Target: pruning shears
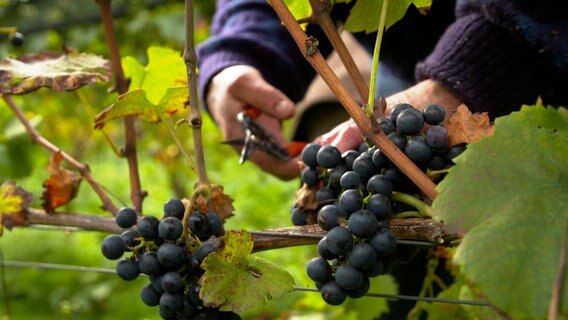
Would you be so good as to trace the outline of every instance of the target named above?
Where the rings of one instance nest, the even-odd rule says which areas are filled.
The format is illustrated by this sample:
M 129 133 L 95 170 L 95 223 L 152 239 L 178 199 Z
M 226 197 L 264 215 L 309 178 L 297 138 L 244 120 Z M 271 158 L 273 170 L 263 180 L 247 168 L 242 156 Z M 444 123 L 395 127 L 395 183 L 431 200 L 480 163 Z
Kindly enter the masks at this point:
M 259 124 L 254 120 L 260 116 L 260 111 L 252 107 L 248 107 L 237 114 L 237 119 L 241 125 L 245 132 L 245 137 L 231 140 L 224 141 L 221 143 L 237 146 L 242 146 L 239 162 L 241 164 L 248 160 L 250 156 L 254 151 L 259 150 L 263 151 L 278 159 L 283 161 L 288 160 L 292 157 L 298 155 L 301 151 L 305 143 L 301 142 L 292 142 L 286 148 L 277 143 L 271 135 Z

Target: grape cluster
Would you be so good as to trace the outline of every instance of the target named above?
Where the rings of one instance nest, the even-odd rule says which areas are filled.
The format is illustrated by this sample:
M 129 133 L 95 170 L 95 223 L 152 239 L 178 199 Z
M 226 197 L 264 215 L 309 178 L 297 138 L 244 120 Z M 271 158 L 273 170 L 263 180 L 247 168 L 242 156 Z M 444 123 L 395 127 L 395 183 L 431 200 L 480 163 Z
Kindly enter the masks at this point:
M 407 193 L 420 198 L 417 187 L 377 148 L 362 144 L 358 150 L 349 150 L 342 154 L 333 146 L 310 143 L 302 150 L 301 157 L 304 167 L 301 173 L 303 186 L 315 193 L 316 210 L 311 210 L 297 206 L 292 207 L 291 218 L 294 225 L 317 224 L 328 233 L 320 241 L 317 248 L 319 256 L 309 261 L 307 265 L 307 274 L 315 283 L 325 301 L 332 305 L 340 305 L 347 297 L 356 298 L 366 294 L 370 285 L 369 278 L 388 272 L 394 263 L 404 255 L 407 262 L 417 251 L 405 246 L 397 246 L 397 242 L 389 227 L 388 219 L 400 212 L 412 210 L 407 204 L 391 200 L 394 191 Z M 445 110 L 440 105 L 430 105 L 422 112 L 407 104 L 398 104 L 392 110 L 391 117 L 378 119 L 379 125 L 392 142 L 423 171 L 445 169 L 453 164 L 452 159 L 464 150 L 464 145 L 449 146 L 447 131 L 442 123 L 445 117 Z
M 115 217 L 116 225 L 127 230 L 119 235 L 109 235 L 102 241 L 101 252 L 107 259 L 114 260 L 120 259 L 116 266 L 116 274 L 125 281 L 132 281 L 142 274 L 148 275 L 149 283 L 140 291 L 140 298 L 147 306 L 159 306 L 159 314 L 164 319 L 241 319 L 237 314 L 230 312 L 222 312 L 215 308 L 205 307 L 199 297 L 200 286 L 198 280 L 204 273 L 201 264 L 205 257 L 216 250 L 220 244 L 218 237 L 224 234 L 222 223 L 216 214 L 196 211 L 189 216 L 188 226 L 193 236 L 199 240 L 198 245 L 190 246 L 182 239 L 185 208 L 183 202 L 177 199 L 171 199 L 164 204 L 164 214 L 161 220 L 153 216 L 139 217 L 133 209 L 126 207 L 118 210 Z M 129 257 L 121 258 L 126 252 L 132 253 Z

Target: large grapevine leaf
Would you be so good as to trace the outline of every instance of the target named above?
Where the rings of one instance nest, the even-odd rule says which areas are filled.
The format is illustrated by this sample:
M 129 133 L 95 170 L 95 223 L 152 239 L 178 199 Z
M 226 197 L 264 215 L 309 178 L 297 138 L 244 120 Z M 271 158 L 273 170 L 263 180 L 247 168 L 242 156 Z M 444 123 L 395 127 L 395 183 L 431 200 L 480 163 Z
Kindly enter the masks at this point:
M 376 31 L 378 27 L 380 14 L 383 3 L 383 0 L 358 0 L 353 7 L 344 26 L 347 31 L 358 32 L 364 31 L 368 33 Z M 388 28 L 403 17 L 410 5 L 413 4 L 421 11 L 426 11 L 431 5 L 432 0 L 392 0 L 388 2 L 386 19 L 385 23 L 385 27 Z M 335 2 L 351 2 L 344 0 L 338 0 Z
M 291 275 L 284 270 L 260 258 L 250 255 L 253 247 L 252 235 L 245 231 L 238 232 L 234 231 L 227 231 L 224 238 L 224 247 L 220 250 L 209 255 L 203 262 L 202 266 L 205 272 L 200 281 L 201 285 L 200 296 L 206 306 L 218 306 L 223 311 L 233 311 L 239 313 L 259 304 L 264 304 L 268 300 L 280 297 L 293 289 L 294 281 Z
M 0 94 L 23 94 L 37 90 L 42 87 L 46 87 L 58 91 L 66 91 L 75 90 L 85 85 L 98 82 L 108 82 L 111 78 L 110 64 L 109 61 L 95 55 L 83 53 L 78 53 L 73 51 L 65 54 L 53 53 L 43 53 L 23 56 L 17 59 L 7 58 L 0 62 Z
M 496 120 L 493 135 L 470 145 L 466 151 L 456 159 L 457 163 L 438 187 L 439 194 L 433 204 L 435 218 L 444 221 L 449 227 L 465 235 L 456 253 L 455 261 L 462 266 L 463 273 L 479 288 L 490 302 L 516 319 L 542 319 L 546 317 L 557 275 L 560 256 L 568 221 L 568 203 L 565 198 L 568 193 L 568 114 L 566 109 L 556 109 L 539 106 L 525 107 L 520 111 Z M 568 277 L 561 279 L 564 289 L 560 306 L 561 313 L 568 313 Z

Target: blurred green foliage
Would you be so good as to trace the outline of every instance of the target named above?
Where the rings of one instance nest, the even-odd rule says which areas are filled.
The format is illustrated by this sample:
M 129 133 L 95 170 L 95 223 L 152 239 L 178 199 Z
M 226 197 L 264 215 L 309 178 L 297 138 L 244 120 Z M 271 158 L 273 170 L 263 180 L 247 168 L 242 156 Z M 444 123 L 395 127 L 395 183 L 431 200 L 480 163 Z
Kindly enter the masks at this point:
M 144 305 L 139 298 L 139 290 L 147 283 L 143 276 L 133 282 L 126 282 L 111 274 L 27 268 L 4 267 L 0 280 L 7 287 L 7 293 L 0 289 L 0 319 L 158 319 L 157 310 Z M 72 92 L 58 93 L 44 89 L 24 96 L 15 96 L 14 100 L 42 135 L 66 152 L 90 166 L 93 175 L 112 195 L 118 205 L 130 205 L 127 161 L 114 155 L 102 133 L 93 129 L 93 116 L 116 100 L 116 94 L 106 93 L 112 84 L 97 84 Z M 26 37 L 24 45 L 17 48 L 10 45 L 6 34 L 0 34 L 0 58 L 44 51 L 61 51 L 62 45 L 108 57 L 97 5 L 94 0 L 0 0 L 0 27 L 16 26 Z M 289 213 L 299 181 L 284 182 L 266 174 L 250 163 L 238 165 L 238 156 L 230 147 L 220 144 L 221 135 L 209 117 L 204 115 L 203 132 L 209 179 L 225 187 L 225 192 L 234 198 L 235 216 L 226 223 L 226 229 L 256 230 L 290 225 Z M 171 137 L 165 122 L 171 126 L 187 113 L 181 112 L 159 124 L 137 123 L 139 166 L 143 188 L 149 193 L 144 202 L 144 213 L 160 216 L 163 203 L 173 197 L 181 198 L 189 195 L 197 177 Z M 122 56 L 133 56 L 143 65 L 147 64 L 146 49 L 152 45 L 172 48 L 181 52 L 183 47 L 183 1 L 114 0 L 113 4 L 116 30 Z M 100 243 L 105 234 L 94 232 L 16 228 L 0 237 L 0 250 L 4 260 L 40 262 L 95 267 L 114 268 L 115 262 L 105 260 L 100 253 Z M 32 206 L 39 207 L 43 181 L 48 177 L 47 166 L 50 154 L 40 146 L 32 144 L 22 125 L 15 118 L 4 102 L 0 99 L 0 181 L 12 179 L 35 196 Z M 296 292 L 247 312 L 243 317 L 250 319 L 302 318 L 317 319 L 359 319 L 357 312 L 341 307 L 328 307 L 317 294 Z M 305 274 L 305 263 L 316 254 L 313 246 L 307 246 L 258 253 L 258 255 L 286 268 L 294 277 L 298 286 L 315 287 Z M 84 181 L 76 198 L 61 210 L 100 215 L 109 215 L 100 209 L 100 200 Z M 200 13 L 195 32 L 198 43 L 206 38 L 208 23 L 214 8 L 214 1 L 196 1 Z M 122 147 L 124 134 L 121 121 L 111 121 L 105 127 L 105 132 L 117 147 Z M 175 133 L 192 155 L 191 136 L 188 127 L 179 127 Z M 393 292 L 391 281 L 385 277 L 386 285 L 384 292 Z M 352 305 L 360 312 L 366 312 L 365 305 Z

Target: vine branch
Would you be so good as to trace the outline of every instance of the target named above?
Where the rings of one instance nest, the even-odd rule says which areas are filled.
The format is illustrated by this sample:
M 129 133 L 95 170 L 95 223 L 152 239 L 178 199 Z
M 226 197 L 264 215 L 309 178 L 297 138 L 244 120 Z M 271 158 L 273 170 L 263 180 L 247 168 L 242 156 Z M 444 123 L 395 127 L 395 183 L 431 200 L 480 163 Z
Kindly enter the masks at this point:
M 33 127 L 20 108 L 15 103 L 10 95 L 3 95 L 4 100 L 15 115 L 24 126 L 33 143 L 39 144 L 52 153 L 60 152 L 63 160 L 64 160 L 79 172 L 84 179 L 88 182 L 94 191 L 99 197 L 103 203 L 102 208 L 110 212 L 115 213 L 118 209 L 107 195 L 101 186 L 92 176 L 88 165 L 82 163 L 77 160 L 62 150 L 44 137 Z
M 142 203 L 146 193 L 142 191 L 140 177 L 138 169 L 138 163 L 136 147 L 136 139 L 135 120 L 134 116 L 126 116 L 124 119 L 125 133 L 125 144 L 122 156 L 126 157 L 129 169 L 131 197 L 132 203 L 136 212 L 142 214 Z M 110 4 L 111 0 L 95 0 L 99 5 L 102 22 L 105 32 L 105 36 L 110 56 L 112 68 L 116 80 L 115 88 L 119 94 L 123 94 L 128 91 L 129 81 L 125 77 L 122 67 L 120 55 L 113 24 L 113 21 Z
M 312 52 L 308 53 L 306 45 L 309 41 L 307 36 L 300 27 L 287 7 L 282 0 L 268 0 L 307 60 L 323 79 L 344 107 L 356 124 L 364 137 L 380 148 L 391 161 L 396 164 L 399 169 L 412 180 L 425 195 L 432 200 L 436 197 L 437 193 L 435 189 L 435 185 L 402 151 L 398 149 L 380 129 L 379 125 L 373 126 L 370 119 L 365 114 L 361 108 L 351 96 L 333 71 L 319 52 Z

